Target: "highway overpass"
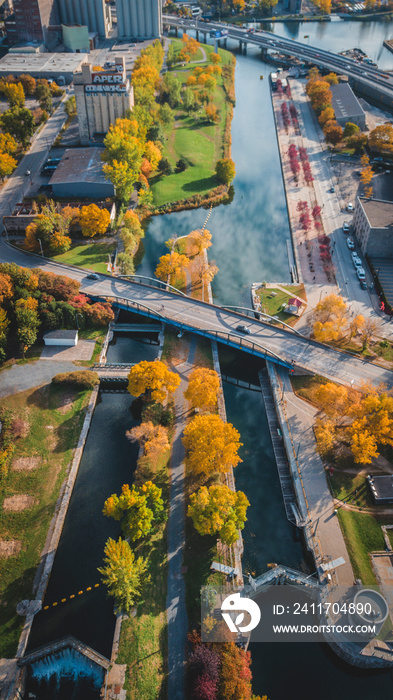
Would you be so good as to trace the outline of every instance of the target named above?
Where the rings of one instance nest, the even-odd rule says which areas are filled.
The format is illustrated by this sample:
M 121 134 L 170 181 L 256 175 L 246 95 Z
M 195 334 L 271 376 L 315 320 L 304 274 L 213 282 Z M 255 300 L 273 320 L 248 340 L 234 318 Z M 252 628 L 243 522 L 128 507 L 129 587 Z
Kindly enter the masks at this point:
M 227 308 L 207 303 L 179 294 L 125 279 L 101 275 L 99 281 L 87 279 L 87 271 L 28 254 L 9 246 L 2 240 L 1 247 L 1 262 L 13 262 L 26 267 L 38 267 L 59 274 L 64 274 L 81 281 L 81 292 L 97 298 L 106 298 L 122 308 L 126 308 L 151 319 L 162 321 L 182 330 L 192 332 L 218 341 L 259 357 L 266 358 L 289 368 L 294 366 L 342 383 L 359 385 L 364 379 L 376 384 L 383 380 L 389 387 L 393 387 L 393 372 L 387 369 L 315 342 L 292 331 L 286 330 Z M 250 331 L 249 335 L 244 335 L 236 330 L 237 325 L 246 325 Z
M 242 47 L 250 44 L 260 48 L 266 58 L 269 51 L 278 52 L 288 56 L 293 56 L 304 63 L 308 62 L 316 65 L 323 69 L 347 75 L 351 86 L 358 92 L 387 109 L 393 112 L 393 76 L 375 67 L 361 64 L 347 57 L 281 37 L 266 31 L 257 31 L 251 34 L 244 28 L 217 22 L 206 23 L 201 20 L 189 20 L 164 14 L 163 18 L 164 26 L 180 29 L 186 32 L 192 29 L 209 37 L 210 30 L 228 30 L 228 39 L 237 40 Z

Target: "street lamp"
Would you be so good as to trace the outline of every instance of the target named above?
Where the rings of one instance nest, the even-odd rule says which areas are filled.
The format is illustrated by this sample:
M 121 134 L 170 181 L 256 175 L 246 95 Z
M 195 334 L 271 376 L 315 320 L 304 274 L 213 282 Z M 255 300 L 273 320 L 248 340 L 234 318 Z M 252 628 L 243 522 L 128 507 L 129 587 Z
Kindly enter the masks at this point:
M 44 257 L 43 249 L 41 240 L 42 239 L 38 238 L 37 239 L 40 245 L 40 249 L 42 257 Z
M 76 315 L 76 322 L 78 332 L 79 330 L 79 323 L 78 318 L 79 316 L 82 320 L 83 319 L 83 315 L 77 312 Z

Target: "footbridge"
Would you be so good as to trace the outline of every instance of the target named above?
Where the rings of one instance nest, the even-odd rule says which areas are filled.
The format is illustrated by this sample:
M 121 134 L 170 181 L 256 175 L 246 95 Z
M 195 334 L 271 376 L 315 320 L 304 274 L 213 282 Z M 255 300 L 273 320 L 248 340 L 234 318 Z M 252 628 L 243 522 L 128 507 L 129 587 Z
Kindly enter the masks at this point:
M 263 58 L 268 59 L 269 52 L 275 52 L 288 57 L 293 57 L 304 63 L 310 63 L 323 69 L 341 74 L 346 74 L 352 87 L 360 93 L 393 112 L 393 76 L 375 67 L 361 64 L 352 59 L 323 49 L 282 37 L 278 36 L 271 32 L 263 31 L 248 32 L 244 28 L 220 22 L 212 22 L 206 23 L 201 20 L 187 19 L 167 15 L 163 15 L 164 25 L 177 31 L 188 32 L 193 29 L 198 37 L 201 32 L 205 41 L 212 30 L 226 31 L 227 35 L 219 40 L 226 45 L 226 40 L 230 39 L 238 41 L 241 50 L 246 49 L 248 44 L 261 49 Z
M 18 665 L 23 666 L 30 665 L 51 655 L 62 651 L 68 648 L 71 648 L 78 652 L 99 666 L 107 670 L 110 664 L 109 660 L 98 652 L 77 639 L 71 635 L 67 635 L 67 636 L 58 640 L 54 641 L 31 652 L 18 659 Z

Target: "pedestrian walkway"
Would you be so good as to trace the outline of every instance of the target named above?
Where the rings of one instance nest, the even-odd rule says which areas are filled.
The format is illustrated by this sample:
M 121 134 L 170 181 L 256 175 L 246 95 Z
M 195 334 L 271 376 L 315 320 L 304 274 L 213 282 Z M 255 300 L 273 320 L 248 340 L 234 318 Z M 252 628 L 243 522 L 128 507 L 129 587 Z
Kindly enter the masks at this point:
M 324 466 L 317 449 L 313 428 L 317 411 L 313 406 L 299 398 L 294 394 L 288 372 L 277 367 L 276 371 L 281 386 L 283 406 L 297 457 L 314 531 L 323 559 L 325 563 L 342 557 L 346 563 L 337 567 L 332 574 L 333 582 L 343 585 L 352 585 L 354 581 L 354 576 L 347 549 L 335 510 L 335 505 L 327 483 Z
M 176 371 L 180 374 L 181 382 L 174 396 L 176 419 L 171 458 L 170 493 L 170 502 L 168 526 L 168 581 L 167 598 L 168 648 L 168 697 L 172 700 L 185 700 L 184 678 L 185 668 L 185 650 L 188 626 L 185 598 L 185 585 L 183 575 L 183 558 L 185 543 L 185 494 L 184 490 L 185 468 L 185 451 L 182 441 L 183 432 L 187 422 L 188 412 L 188 404 L 184 396 L 184 392 L 187 387 L 189 374 L 193 369 L 196 346 L 196 337 L 191 337 L 188 356 L 186 361 L 176 366 Z

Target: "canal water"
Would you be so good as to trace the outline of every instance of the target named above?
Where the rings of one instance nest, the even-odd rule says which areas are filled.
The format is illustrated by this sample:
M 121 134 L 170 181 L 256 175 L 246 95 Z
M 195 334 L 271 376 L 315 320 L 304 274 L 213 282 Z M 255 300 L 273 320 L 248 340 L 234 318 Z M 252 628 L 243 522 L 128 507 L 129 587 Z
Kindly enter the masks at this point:
M 44 603 L 50 609 L 39 612 L 35 617 L 29 640 L 28 651 L 49 643 L 70 634 L 110 659 L 115 620 L 113 602 L 107 596 L 97 568 L 102 565 L 104 546 L 109 537 L 117 539 L 120 533 L 119 523 L 102 515 L 102 509 L 106 498 L 114 492 L 119 492 L 124 483 L 132 483 L 138 452 L 138 445 L 128 442 L 124 432 L 137 424 L 130 411 L 132 397 L 127 393 L 110 393 L 100 392 L 93 416 L 46 593 Z M 34 670 L 34 677 L 29 677 L 27 692 L 34 692 L 40 700 L 87 700 L 98 696 L 94 681 L 98 683 L 98 677 L 91 674 L 86 666 L 75 655 L 73 664 L 62 664 L 62 656 L 51 657 L 47 664 L 39 665 Z M 121 338 L 122 358 L 110 361 L 138 362 L 147 353 L 152 360 L 157 356 L 158 346 L 127 338 Z M 116 348 L 117 343 L 109 348 L 108 359 Z M 128 345 L 124 352 L 124 340 Z
M 283 564 L 311 574 L 314 570 L 311 559 L 303 549 L 299 531 L 286 519 L 276 465 L 272 448 L 265 410 L 258 382 L 258 371 L 262 365 L 252 357 L 244 361 L 244 355 L 220 346 L 220 361 L 222 373 L 227 379 L 249 384 L 251 388 L 243 388 L 224 381 L 224 393 L 228 421 L 232 422 L 240 432 L 243 445 L 240 452 L 243 461 L 235 470 L 236 487 L 247 495 L 251 505 L 248 510 L 247 521 L 243 534 L 244 543 L 243 572 L 258 576 L 266 570 L 269 563 Z M 353 668 L 340 660 L 326 644 L 269 644 L 251 643 L 249 647 L 252 658 L 253 692 L 258 695 L 266 695 L 271 700 L 312 700 L 315 696 L 322 700 L 348 700 L 353 697 L 362 700 L 387 700 L 393 696 L 393 683 L 391 672 L 373 672 Z

